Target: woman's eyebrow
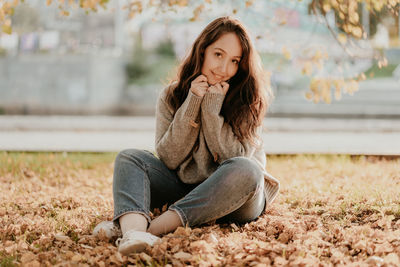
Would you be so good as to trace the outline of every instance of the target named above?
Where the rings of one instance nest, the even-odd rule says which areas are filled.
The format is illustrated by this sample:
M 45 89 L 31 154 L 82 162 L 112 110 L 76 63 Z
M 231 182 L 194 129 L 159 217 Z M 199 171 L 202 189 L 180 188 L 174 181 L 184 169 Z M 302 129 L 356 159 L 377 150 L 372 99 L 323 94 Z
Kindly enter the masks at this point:
M 217 47 L 213 48 L 219 50 L 220 50 L 224 53 L 227 54 L 226 51 L 221 48 Z M 241 56 L 234 56 L 232 57 L 237 58 L 241 59 Z

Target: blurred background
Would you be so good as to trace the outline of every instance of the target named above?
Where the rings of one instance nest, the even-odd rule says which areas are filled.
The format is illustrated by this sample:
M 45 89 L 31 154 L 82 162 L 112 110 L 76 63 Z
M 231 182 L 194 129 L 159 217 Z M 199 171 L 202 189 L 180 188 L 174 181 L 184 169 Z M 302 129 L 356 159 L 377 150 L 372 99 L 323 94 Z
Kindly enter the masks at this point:
M 155 105 L 158 93 L 175 77 L 176 68 L 201 30 L 213 19 L 222 15 L 232 15 L 242 20 L 249 29 L 270 79 L 270 84 L 275 96 L 265 120 L 264 145 L 268 154 L 321 153 L 395 155 L 400 153 L 400 33 L 399 3 L 391 9 L 385 6 L 378 10 L 370 10 L 366 4 L 358 3 L 358 19 L 364 31 L 364 38 L 354 38 L 348 35 L 338 23 L 349 18 L 339 16 L 334 10 L 322 10 L 316 13 L 314 1 L 267 0 L 247 1 L 179 1 L 173 6 L 167 4 L 160 9 L 150 7 L 134 14 L 129 4 L 137 1 L 116 0 L 108 2 L 105 9 L 100 9 L 96 12 L 88 12 L 81 8 L 74 8 L 74 1 L 69 1 L 61 11 L 58 1 L 47 6 L 46 1 L 30 0 L 19 4 L 14 10 L 11 33 L 0 32 L 0 151 L 116 151 L 130 147 L 154 149 Z M 327 89 L 316 91 L 317 83 L 329 79 L 334 82 Z M 345 86 L 337 86 L 341 81 Z

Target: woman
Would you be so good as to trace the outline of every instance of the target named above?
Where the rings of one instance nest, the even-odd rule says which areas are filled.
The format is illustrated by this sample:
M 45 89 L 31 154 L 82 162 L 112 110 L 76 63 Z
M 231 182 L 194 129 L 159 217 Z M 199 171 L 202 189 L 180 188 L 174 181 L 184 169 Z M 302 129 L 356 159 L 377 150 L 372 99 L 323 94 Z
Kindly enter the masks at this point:
M 262 123 L 267 104 L 267 97 L 260 60 L 243 25 L 237 20 L 230 17 L 221 17 L 211 22 L 201 33 L 194 43 L 190 53 L 180 67 L 177 81 L 169 86 L 161 93 L 157 103 L 156 118 L 156 150 L 158 158 L 150 152 L 132 149 L 120 152 L 116 158 L 113 183 L 114 205 L 114 215 L 113 222 L 102 222 L 94 230 L 95 236 L 103 229 L 109 238 L 119 234 L 119 225 L 123 237 L 117 240 L 119 253 L 126 254 L 138 252 L 157 241 L 159 235 L 175 230 L 179 226 L 193 226 L 216 220 L 246 223 L 256 219 L 274 199 L 279 189 L 279 182 L 265 171 L 266 158 L 260 138 Z M 163 207 L 167 202 L 169 206 L 168 210 L 152 221 L 149 215 L 150 209 Z

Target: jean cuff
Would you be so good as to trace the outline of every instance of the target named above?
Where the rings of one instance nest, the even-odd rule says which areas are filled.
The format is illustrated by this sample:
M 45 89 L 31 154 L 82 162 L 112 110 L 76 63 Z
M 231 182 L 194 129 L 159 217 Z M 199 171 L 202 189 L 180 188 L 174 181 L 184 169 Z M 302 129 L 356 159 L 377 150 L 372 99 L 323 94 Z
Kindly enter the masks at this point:
M 138 209 L 132 208 L 130 209 L 126 209 L 119 211 L 117 215 L 116 214 L 112 220 L 113 222 L 118 224 L 119 226 L 119 222 L 118 219 L 122 216 L 126 214 L 133 213 L 143 215 L 146 219 L 148 223 L 149 226 L 151 222 L 151 219 L 149 215 L 143 211 Z
M 187 227 L 186 226 L 188 222 L 187 218 L 185 214 L 182 209 L 181 209 L 178 207 L 174 205 L 171 205 L 168 210 L 175 211 L 178 215 L 181 221 L 183 227 Z

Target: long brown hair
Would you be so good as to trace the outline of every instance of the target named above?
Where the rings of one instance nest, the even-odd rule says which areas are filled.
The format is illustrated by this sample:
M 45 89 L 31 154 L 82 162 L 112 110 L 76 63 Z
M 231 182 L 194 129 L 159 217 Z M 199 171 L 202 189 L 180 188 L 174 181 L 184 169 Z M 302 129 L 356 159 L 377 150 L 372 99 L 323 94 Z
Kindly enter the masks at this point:
M 208 24 L 195 41 L 189 54 L 179 67 L 177 76 L 178 82 L 176 86 L 171 86 L 167 96 L 167 101 L 172 108 L 176 111 L 186 99 L 193 80 L 201 74 L 201 68 L 204 61 L 204 57 L 205 49 L 221 37 L 224 33 L 235 33 L 238 37 L 240 41 L 242 49 L 242 55 L 237 72 L 229 81 L 229 89 L 225 97 L 223 105 L 220 113 L 224 118 L 225 122 L 230 124 L 236 136 L 241 140 L 247 139 L 252 140 L 257 136 L 256 129 L 261 124 L 267 108 L 267 98 L 272 95 L 269 89 L 265 87 L 265 77 L 260 58 L 252 44 L 247 31 L 240 21 L 228 16 L 218 18 Z

